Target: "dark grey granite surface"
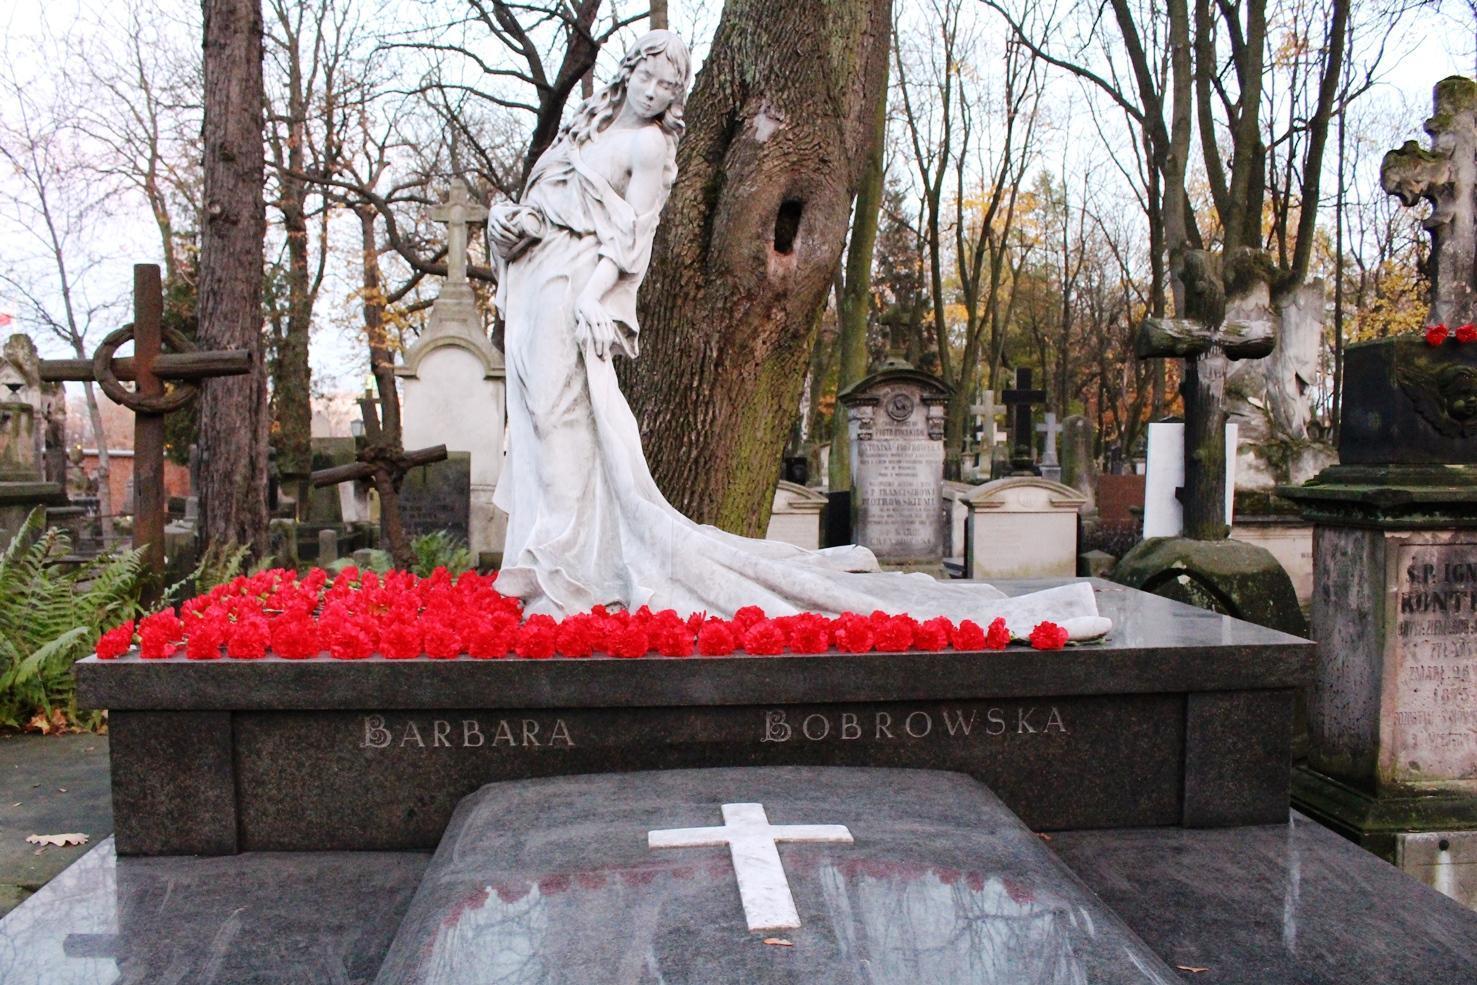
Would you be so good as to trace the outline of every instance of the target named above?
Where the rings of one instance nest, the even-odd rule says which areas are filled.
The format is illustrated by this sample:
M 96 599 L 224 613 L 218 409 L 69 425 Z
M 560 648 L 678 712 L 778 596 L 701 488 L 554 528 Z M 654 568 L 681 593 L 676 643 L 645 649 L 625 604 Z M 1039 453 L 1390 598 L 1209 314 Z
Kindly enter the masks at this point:
M 1473 985 L 1477 980 L 1477 915 L 1310 820 L 1294 814 L 1288 824 L 1208 830 L 1152 829 L 1056 833 L 1050 845 L 1084 881 L 1171 965 L 1208 969 L 1186 977 L 1200 985 Z
M 377 979 L 378 985 L 620 985 L 724 983 L 914 985 L 1167 983 L 1178 979 L 985 788 L 958 774 L 918 771 L 787 768 L 683 771 L 563 778 L 491 785 L 464 801 L 434 858 Z M 649 849 L 649 830 L 722 825 L 722 803 L 762 803 L 771 824 L 845 824 L 855 844 L 780 844 L 779 853 L 802 926 L 791 930 L 751 932 L 747 925 L 728 848 Z M 765 938 L 781 938 L 794 946 L 765 944 Z
M 1046 652 L 1017 647 L 1001 652 L 969 653 L 846 654 L 622 659 L 608 658 L 529 660 L 366 660 L 144 661 L 132 656 L 112 661 L 84 660 L 77 665 L 79 705 L 112 709 L 269 710 L 503 708 L 579 708 L 907 700 L 1238 690 L 1296 686 L 1310 679 L 1314 643 L 1121 586 L 1095 581 L 1100 610 L 1114 620 L 1114 632 L 1105 643 Z M 1063 583 L 1059 579 L 1000 584 L 1013 593 Z
M 373 979 L 429 859 L 424 853 L 253 854 L 222 858 L 117 859 L 108 838 L 0 921 L 0 982 L 11 985 L 358 985 Z
M 458 799 L 490 782 L 556 775 L 731 766 L 872 766 L 965 771 L 986 784 L 1029 825 L 1038 830 L 1175 824 L 1210 825 L 1265 823 L 1286 816 L 1293 687 L 1308 678 L 1312 643 L 1130 589 L 1099 585 L 1102 606 L 1118 626 L 1108 644 L 1062 650 L 620 660 L 284 661 L 90 661 L 79 665 L 81 701 L 111 708 L 117 850 L 123 855 L 279 850 L 427 850 L 435 847 Z

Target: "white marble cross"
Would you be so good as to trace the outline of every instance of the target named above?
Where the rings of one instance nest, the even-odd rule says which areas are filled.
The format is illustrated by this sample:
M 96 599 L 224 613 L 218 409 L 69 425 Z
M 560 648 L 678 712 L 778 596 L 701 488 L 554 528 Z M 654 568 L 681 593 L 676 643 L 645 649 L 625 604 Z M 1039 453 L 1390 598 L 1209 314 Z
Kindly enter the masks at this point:
M 998 419 L 1004 408 L 997 405 L 994 390 L 986 390 L 981 402 L 970 406 L 980 433 L 980 444 L 993 445 L 1005 440 L 1007 436 L 998 426 Z
M 1060 464 L 1058 457 L 1058 435 L 1061 429 L 1054 412 L 1047 412 L 1044 416 L 1046 422 L 1035 427 L 1036 432 L 1045 435 L 1045 445 L 1040 465 L 1044 467 L 1054 467 Z
M 762 805 L 755 803 L 722 804 L 723 827 L 672 829 L 649 831 L 648 839 L 649 848 L 678 848 L 728 845 L 730 851 L 748 926 L 751 932 L 798 928 L 800 922 L 777 849 L 778 841 L 852 844 L 852 835 L 844 825 L 770 825 Z
M 472 199 L 465 183 L 459 179 L 453 179 L 447 200 L 429 213 L 434 221 L 445 223 L 448 228 L 447 273 L 447 284 L 466 284 L 468 237 L 467 225 L 483 222 L 487 217 L 489 211 L 479 202 Z

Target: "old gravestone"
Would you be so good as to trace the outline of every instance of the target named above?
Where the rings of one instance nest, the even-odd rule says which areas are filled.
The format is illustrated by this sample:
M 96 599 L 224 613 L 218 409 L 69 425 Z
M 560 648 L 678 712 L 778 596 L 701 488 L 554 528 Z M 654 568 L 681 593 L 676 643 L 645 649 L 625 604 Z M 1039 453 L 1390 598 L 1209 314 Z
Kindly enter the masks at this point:
M 501 553 L 506 531 L 506 517 L 491 501 L 502 468 L 504 448 L 506 372 L 502 356 L 489 340 L 484 317 L 466 275 L 468 226 L 485 220 L 488 211 L 472 198 L 463 182 L 453 181 L 448 199 L 432 215 L 448 227 L 448 273 L 433 307 L 427 328 L 405 353 L 403 364 L 395 369 L 403 390 L 402 410 L 403 444 L 407 448 L 443 444 L 451 451 L 466 453 L 469 465 L 469 515 L 459 529 L 475 555 L 485 552 Z
M 464 543 L 470 543 L 472 491 L 472 455 L 466 452 L 449 452 L 445 461 L 416 467 L 407 472 L 401 488 L 399 500 L 402 524 L 408 537 L 416 537 L 441 531 Z
M 1077 491 L 1086 501 L 1083 508 L 1083 515 L 1096 513 L 1096 491 L 1098 472 L 1094 451 L 1094 435 L 1092 422 L 1084 415 L 1071 415 L 1062 422 L 1063 443 L 1061 456 L 1062 482 Z
M 773 497 L 770 518 L 764 539 L 786 542 L 809 550 L 818 550 L 821 546 L 821 517 L 827 503 L 826 495 L 796 482 L 779 480 Z
M 1309 700 L 1310 756 L 1295 780 L 1295 794 L 1305 810 L 1469 906 L 1477 906 L 1477 517 L 1477 348 L 1450 340 L 1436 347 L 1413 335 L 1352 346 L 1347 352 L 1339 462 L 1305 485 L 1280 489 L 1314 524 L 1313 632 L 1321 643 L 1316 682 Z M 1435 114 L 1426 124 L 1433 150 L 1408 143 L 1384 158 L 1381 183 L 1409 205 L 1424 197 L 1436 206 L 1426 225 L 1433 238 L 1430 320 L 1459 324 L 1477 317 L 1471 262 L 1477 247 L 1477 82 L 1453 77 L 1435 87 Z
M 843 391 L 838 399 L 847 408 L 851 448 L 853 541 L 872 550 L 884 566 L 941 572 L 943 552 L 942 490 L 945 416 L 950 390 L 939 378 L 913 368 L 903 360 L 891 359 L 878 371 Z
M 1077 569 L 1079 511 L 1087 501 L 1074 489 L 1041 476 L 1011 476 L 980 485 L 961 498 L 968 511 L 965 545 L 965 577 L 984 580 L 1075 576 Z
M 9 338 L 0 352 L 0 548 L 18 530 L 29 513 L 38 505 L 59 505 L 65 502 L 62 483 L 46 481 L 42 450 L 44 419 L 41 415 L 43 394 L 35 345 L 26 335 L 16 334 Z

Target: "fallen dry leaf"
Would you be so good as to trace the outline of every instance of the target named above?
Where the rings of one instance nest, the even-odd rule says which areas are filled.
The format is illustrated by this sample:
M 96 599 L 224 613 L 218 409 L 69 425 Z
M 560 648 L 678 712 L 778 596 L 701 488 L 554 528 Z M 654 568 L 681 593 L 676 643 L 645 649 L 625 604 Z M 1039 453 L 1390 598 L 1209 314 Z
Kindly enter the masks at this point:
M 1195 974 L 1207 972 L 1211 969 L 1207 967 L 1188 966 L 1182 965 L 1176 965 L 1177 970 Z
M 89 840 L 88 835 L 81 833 L 65 833 L 45 835 L 35 834 L 28 835 L 26 839 L 28 843 L 44 846 L 66 847 L 86 844 Z
M 773 946 L 794 947 L 793 942 L 786 939 L 778 938 L 767 938 L 763 940 L 764 944 Z

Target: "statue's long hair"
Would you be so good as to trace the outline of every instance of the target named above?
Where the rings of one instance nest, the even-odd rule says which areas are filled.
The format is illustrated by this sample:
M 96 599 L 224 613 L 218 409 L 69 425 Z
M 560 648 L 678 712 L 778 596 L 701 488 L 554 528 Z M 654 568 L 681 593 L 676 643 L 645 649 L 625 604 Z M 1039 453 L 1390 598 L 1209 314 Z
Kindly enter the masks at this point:
M 582 146 L 604 129 L 619 114 L 625 99 L 629 80 L 639 65 L 648 58 L 663 57 L 677 70 L 680 80 L 679 92 L 657 122 L 674 144 L 685 128 L 684 115 L 687 90 L 691 80 L 691 61 L 687 46 L 676 34 L 665 30 L 654 30 L 639 38 L 623 56 L 614 80 L 582 103 L 573 116 L 560 130 L 559 141 L 569 139 Z

